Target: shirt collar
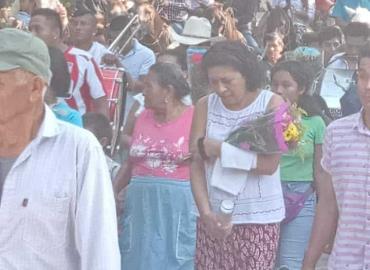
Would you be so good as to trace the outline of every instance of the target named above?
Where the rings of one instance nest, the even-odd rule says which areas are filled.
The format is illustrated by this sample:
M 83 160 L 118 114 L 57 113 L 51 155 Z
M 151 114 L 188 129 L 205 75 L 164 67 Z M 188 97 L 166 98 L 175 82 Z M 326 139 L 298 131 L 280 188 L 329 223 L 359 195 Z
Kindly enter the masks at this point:
M 46 104 L 44 107 L 44 118 L 40 127 L 37 135 L 36 138 L 37 141 L 41 139 L 42 138 L 48 138 L 53 137 L 60 133 L 60 128 L 58 124 L 57 120 L 54 114 L 51 110 Z
M 357 130 L 358 130 L 359 133 L 370 136 L 370 132 L 369 128 L 365 125 L 363 117 L 363 108 L 362 108 L 359 113 L 358 113 L 354 115 L 354 119 L 353 128 Z

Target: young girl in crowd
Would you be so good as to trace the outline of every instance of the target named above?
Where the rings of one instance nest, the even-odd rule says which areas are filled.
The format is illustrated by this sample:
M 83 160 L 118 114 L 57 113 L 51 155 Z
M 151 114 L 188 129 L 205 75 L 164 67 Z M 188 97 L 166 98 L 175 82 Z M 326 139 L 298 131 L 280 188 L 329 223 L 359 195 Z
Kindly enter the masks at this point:
M 277 64 L 272 70 L 272 91 L 277 94 L 282 96 L 286 101 L 293 104 L 297 104 L 302 111 L 302 124 L 304 134 L 299 144 L 297 149 L 282 155 L 280 164 L 281 170 L 281 179 L 283 188 L 284 196 L 288 202 L 288 197 L 292 199 L 286 204 L 286 218 L 281 226 L 279 248 L 276 265 L 276 269 L 300 270 L 302 265 L 305 250 L 308 244 L 315 212 L 316 202 L 316 190 L 318 198 L 326 195 L 319 178 L 322 173 L 322 168 L 320 163 L 322 155 L 322 145 L 324 136 L 325 126 L 321 110 L 319 105 L 315 103 L 315 99 L 307 94 L 311 86 L 313 80 L 309 70 L 302 62 L 292 61 L 285 61 Z M 299 211 L 298 215 L 294 216 L 294 208 L 297 212 L 297 206 Z

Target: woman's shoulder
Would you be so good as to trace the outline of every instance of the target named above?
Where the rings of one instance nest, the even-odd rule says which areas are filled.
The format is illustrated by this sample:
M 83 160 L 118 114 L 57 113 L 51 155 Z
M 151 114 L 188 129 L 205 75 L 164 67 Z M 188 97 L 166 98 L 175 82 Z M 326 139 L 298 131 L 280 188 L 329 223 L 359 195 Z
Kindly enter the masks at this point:
M 262 90 L 261 94 L 266 95 L 264 96 L 268 98 L 267 107 L 268 110 L 274 110 L 281 106 L 284 102 L 283 98 L 279 95 L 276 94 L 271 91 L 267 90 Z

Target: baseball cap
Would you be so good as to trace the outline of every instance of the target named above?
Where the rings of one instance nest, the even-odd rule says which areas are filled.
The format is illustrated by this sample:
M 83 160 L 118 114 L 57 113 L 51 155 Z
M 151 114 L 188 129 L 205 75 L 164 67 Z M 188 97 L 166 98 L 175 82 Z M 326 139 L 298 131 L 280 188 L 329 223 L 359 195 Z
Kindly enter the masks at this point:
M 49 83 L 52 75 L 50 68 L 50 59 L 47 46 L 42 40 L 29 33 L 17 29 L 8 28 L 0 30 L 0 71 L 7 71 L 19 68 L 27 71 L 39 76 Z

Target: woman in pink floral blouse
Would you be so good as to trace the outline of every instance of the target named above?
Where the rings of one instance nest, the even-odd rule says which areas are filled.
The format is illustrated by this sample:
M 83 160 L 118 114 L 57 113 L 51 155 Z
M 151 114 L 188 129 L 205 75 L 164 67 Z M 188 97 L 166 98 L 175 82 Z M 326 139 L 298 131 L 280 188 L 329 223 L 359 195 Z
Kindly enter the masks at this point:
M 189 180 L 190 176 L 189 161 L 191 157 L 189 151 L 189 140 L 193 111 L 193 107 L 184 105 L 181 99 L 190 93 L 189 87 L 180 69 L 176 65 L 161 63 L 157 63 L 151 67 L 150 71 L 145 80 L 145 86 L 143 93 L 145 100 L 145 109 L 136 120 L 129 153 L 129 161 L 124 164 L 118 175 L 115 189 L 118 194 L 124 187 L 126 190 L 120 227 L 121 231 L 120 242 L 123 269 L 172 269 L 193 269 L 195 245 L 195 217 L 192 210 L 193 202 Z

